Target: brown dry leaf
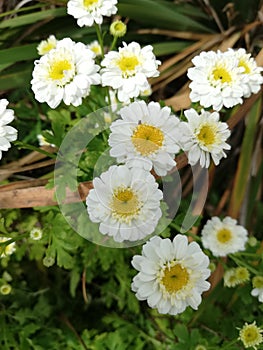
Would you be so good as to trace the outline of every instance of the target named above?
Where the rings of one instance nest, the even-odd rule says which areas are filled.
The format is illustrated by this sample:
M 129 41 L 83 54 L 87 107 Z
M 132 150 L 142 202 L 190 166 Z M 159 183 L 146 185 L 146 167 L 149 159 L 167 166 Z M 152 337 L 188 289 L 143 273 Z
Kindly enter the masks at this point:
M 6 185 L 0 188 L 0 209 L 17 208 L 25 208 L 54 205 L 57 205 L 57 203 L 54 199 L 55 193 L 55 188 L 51 189 L 48 189 L 39 182 L 40 181 L 46 182 L 48 180 L 31 180 L 33 181 L 28 180 Z M 84 182 L 80 184 L 77 192 L 73 192 L 66 188 L 66 198 L 64 203 L 72 203 L 82 201 L 84 201 L 91 188 L 93 187 L 91 182 Z

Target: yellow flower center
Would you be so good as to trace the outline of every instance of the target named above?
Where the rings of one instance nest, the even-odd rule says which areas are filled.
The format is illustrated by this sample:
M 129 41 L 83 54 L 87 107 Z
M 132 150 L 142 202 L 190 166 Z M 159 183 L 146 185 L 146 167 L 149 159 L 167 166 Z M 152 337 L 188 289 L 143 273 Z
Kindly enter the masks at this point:
M 99 0 L 83 0 L 83 4 L 86 9 L 87 9 L 91 6 L 99 2 L 97 1 Z
M 175 293 L 177 292 L 186 286 L 189 280 L 189 275 L 186 269 L 180 264 L 176 264 L 172 267 L 168 266 L 167 265 L 163 271 L 163 276 L 161 280 L 161 283 L 169 294 Z
M 141 204 L 139 200 L 137 195 L 135 194 L 131 188 L 127 187 L 127 188 L 122 187 L 115 189 L 111 202 L 112 216 L 122 222 L 130 223 L 131 219 L 137 216 L 140 210 L 141 206 Z
M 232 80 L 232 78 L 229 72 L 225 68 L 221 66 L 217 66 L 212 72 L 213 78 L 217 81 L 221 81 L 223 83 L 230 83 Z
M 52 49 L 56 47 L 56 43 L 47 41 L 48 42 L 44 43 L 43 44 L 39 50 L 39 52 L 42 56 L 43 55 L 47 53 Z
M 225 244 L 223 243 L 228 243 L 232 238 L 232 233 L 229 229 L 224 228 L 220 229 L 217 233 L 217 239 L 219 242 Z
M 255 276 L 252 281 L 254 289 L 255 288 L 263 288 L 263 276 Z
M 240 59 L 239 61 L 239 65 L 237 66 L 242 67 L 244 68 L 244 72 L 245 74 L 249 74 L 251 71 L 251 70 L 245 59 Z
M 137 152 L 139 152 L 141 155 L 146 156 L 155 152 L 161 147 L 162 147 L 164 139 L 164 135 L 162 131 L 158 128 L 150 125 L 144 124 L 139 124 L 135 129 L 132 136 L 132 142 Z
M 120 69 L 122 72 L 123 77 L 129 77 L 135 74 L 135 70 L 136 68 L 139 64 L 139 62 L 138 58 L 134 55 L 132 56 L 123 56 L 117 61 L 117 65 Z
M 249 270 L 248 272 L 247 268 L 241 267 L 237 267 L 235 273 L 236 277 L 240 282 L 244 282 L 248 280 L 249 278 Z
M 67 60 L 66 59 L 64 60 L 59 60 L 54 62 L 51 67 L 49 73 L 50 78 L 54 80 L 61 80 L 64 78 L 65 78 L 67 71 L 71 70 L 72 68 L 72 67 L 71 63 Z
M 214 144 L 216 140 L 216 127 L 213 125 L 209 124 L 205 124 L 201 126 L 197 135 L 196 135 L 199 142 L 204 146 L 208 147 Z

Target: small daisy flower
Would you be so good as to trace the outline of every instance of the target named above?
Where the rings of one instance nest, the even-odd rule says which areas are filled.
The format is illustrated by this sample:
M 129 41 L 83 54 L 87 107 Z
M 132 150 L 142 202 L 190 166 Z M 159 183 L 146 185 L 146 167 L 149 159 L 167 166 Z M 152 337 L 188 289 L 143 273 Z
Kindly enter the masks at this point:
M 243 267 L 236 267 L 238 268 L 233 268 L 226 271 L 224 275 L 224 285 L 227 287 L 234 287 L 240 284 L 242 284 L 248 281 L 249 279 L 249 272 L 247 268 Z
M 244 84 L 242 85 L 244 90 L 243 95 L 246 98 L 250 97 L 251 95 L 256 93 L 259 92 L 261 85 L 263 82 L 263 78 L 261 74 L 262 70 L 263 72 L 263 67 L 258 67 L 256 62 L 254 58 L 253 57 L 252 58 L 250 53 L 247 53 L 245 49 L 241 48 L 237 49 L 239 50 L 228 49 L 228 53 L 229 55 L 233 55 L 237 58 L 238 62 L 238 66 L 243 68 L 242 77 L 243 75 L 243 80 Z
M 121 37 L 125 35 L 127 30 L 127 28 L 126 24 L 119 20 L 115 21 L 110 25 L 110 31 L 111 35 L 112 35 L 116 37 Z
M 82 43 L 75 43 L 69 38 L 65 38 L 57 43 L 56 48 L 52 50 L 35 62 L 35 66 L 33 72 L 33 78 L 31 81 L 32 89 L 35 95 L 36 100 L 40 102 L 46 102 L 51 108 L 55 108 L 61 103 L 62 99 L 66 105 L 71 105 L 78 106 L 82 103 L 82 99 L 89 95 L 91 84 L 100 84 L 100 75 L 98 74 L 99 66 L 95 65 L 94 59 L 95 54 Z
M 33 228 L 30 232 L 30 238 L 34 240 L 40 240 L 42 238 L 43 232 L 40 228 Z
M 94 52 L 95 56 L 97 57 L 102 55 L 102 50 L 100 45 L 98 41 L 96 40 L 92 41 L 90 44 L 86 45 L 87 48 Z
M 131 262 L 134 268 L 140 272 L 134 278 L 131 287 L 136 294 L 137 300 L 147 300 L 149 307 L 158 309 L 158 313 L 176 315 L 182 313 L 189 306 L 196 310 L 201 302 L 201 294 L 209 289 L 210 285 L 206 280 L 210 275 L 210 270 L 208 269 L 209 261 L 208 257 L 204 254 L 198 244 L 195 242 L 188 243 L 187 237 L 179 234 L 171 241 L 169 238 L 163 239 L 157 236 L 152 237 L 142 248 L 142 255 L 135 255 Z
M 117 4 L 117 0 L 70 0 L 67 4 L 67 13 L 77 19 L 77 24 L 81 27 L 86 26 L 91 27 L 95 23 L 102 24 L 103 20 L 103 16 L 109 17 L 112 15 L 117 13 L 117 8 L 115 5 Z
M 154 49 L 150 44 L 142 48 L 137 42 L 133 42 L 127 45 L 124 41 L 123 46 L 119 48 L 119 51 L 111 51 L 107 53 L 101 63 L 103 67 L 101 70 L 102 86 L 109 86 L 118 91 L 118 98 L 121 102 L 125 102 L 132 98 L 138 97 L 142 92 L 149 88 L 149 84 L 147 78 L 155 77 L 159 75 L 157 68 L 160 63 L 155 57 L 152 51 Z
M 226 55 L 220 51 L 216 52 L 210 51 L 208 52 L 202 52 L 192 60 L 194 67 L 189 68 L 187 75 L 192 81 L 189 86 L 191 90 L 190 96 L 191 102 L 200 102 L 201 106 L 206 108 L 212 106 L 213 109 L 217 111 L 221 110 L 223 106 L 230 108 L 243 102 L 242 98 L 244 93 L 244 83 L 241 74 L 243 72 L 243 68 L 238 66 L 238 59 L 233 55 Z
M 0 245 L 0 258 L 5 257 L 6 257 L 13 254 L 16 249 L 16 245 L 15 242 L 13 242 L 9 244 L 3 249 L 3 247 L 4 246 Z M 0 237 L 0 243 L 3 243 L 10 240 L 10 238 L 6 237 Z
M 135 241 L 140 240 L 153 233 L 162 214 L 160 207 L 160 201 L 163 196 L 162 191 L 158 189 L 158 185 L 153 176 L 148 172 L 142 169 L 130 169 L 125 165 L 118 166 L 114 165 L 98 177 L 93 180 L 94 189 L 90 190 L 86 200 L 89 217 L 92 222 L 100 223 L 99 229 L 102 234 L 112 236 L 116 242 L 131 241 Z
M 213 161 L 217 166 L 222 158 L 227 156 L 224 150 L 228 150 L 232 147 L 225 142 L 230 135 L 230 131 L 226 123 L 219 121 L 220 116 L 218 112 L 214 112 L 212 113 L 202 110 L 200 115 L 193 109 L 189 109 L 184 112 L 188 122 L 183 122 L 180 124 L 181 138 L 181 144 L 184 151 L 188 152 L 188 160 L 189 164 L 193 165 L 199 162 L 202 167 L 208 168 L 210 164 L 211 157 Z
M 257 327 L 255 320 L 252 324 L 247 324 L 246 322 L 242 329 L 240 329 L 239 334 L 239 338 L 237 339 L 241 340 L 245 348 L 253 347 L 256 350 L 257 350 L 257 346 L 263 343 L 263 339 L 262 334 L 263 330 L 261 328 Z
M 3 284 L 0 288 L 0 294 L 5 295 L 7 295 L 11 293 L 12 289 L 11 285 L 9 284 Z
M 37 47 L 38 54 L 42 56 L 43 55 L 47 53 L 51 50 L 56 47 L 57 43 L 57 40 L 55 36 L 54 35 L 50 35 L 47 40 L 42 40 L 38 46 Z
M 224 286 L 231 288 L 235 287 L 239 284 L 236 277 L 235 273 L 235 269 L 234 268 L 226 270 L 223 277 L 224 281 Z
M 252 280 L 253 288 L 251 292 L 251 295 L 255 297 L 258 297 L 259 302 L 263 302 L 263 276 L 254 276 Z
M 212 217 L 210 221 L 209 219 L 201 231 L 201 237 L 202 243 L 204 247 L 210 250 L 215 257 L 220 256 L 225 256 L 229 254 L 234 253 L 245 250 L 245 245 L 248 239 L 248 233 L 246 229 L 242 226 L 237 224 L 236 220 L 229 217 L 225 217 L 222 221 L 217 217 Z
M 109 145 L 111 146 L 110 155 L 117 158 L 118 163 L 126 162 L 129 167 L 141 167 L 149 171 L 153 168 L 157 175 L 163 176 L 177 164 L 174 160 L 175 153 L 178 153 L 180 149 L 178 142 L 180 135 L 178 131 L 178 126 L 180 122 L 178 118 L 171 114 L 171 109 L 168 107 L 161 108 L 159 103 L 155 102 L 151 102 L 147 105 L 144 101 L 136 101 L 124 107 L 119 111 L 121 118 L 113 123 L 110 128 L 111 132 L 109 139 Z
M 0 99 L 0 160 L 2 157 L 2 152 L 4 151 L 8 151 L 8 150 L 11 146 L 10 142 L 15 141 L 17 138 L 17 130 L 14 128 L 8 125 L 8 124 L 14 120 L 14 111 L 6 108 L 9 102 L 5 99 Z

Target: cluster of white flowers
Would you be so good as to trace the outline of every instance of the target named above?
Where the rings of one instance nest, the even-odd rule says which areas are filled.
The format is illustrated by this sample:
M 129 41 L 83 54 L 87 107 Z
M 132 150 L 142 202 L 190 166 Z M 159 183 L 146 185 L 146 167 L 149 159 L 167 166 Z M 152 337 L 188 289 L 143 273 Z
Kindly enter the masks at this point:
M 254 59 L 243 48 L 236 50 L 230 49 L 226 52 L 216 51 L 202 52 L 192 60 L 194 67 L 188 68 L 188 78 L 193 81 L 190 84 L 191 93 L 190 98 L 192 102 L 199 102 L 201 106 L 206 108 L 211 107 L 217 111 L 221 110 L 223 107 L 230 108 L 243 102 L 243 98 L 247 98 L 253 93 L 257 93 L 260 89 L 263 79 L 261 74 L 263 67 L 258 67 Z
M 112 122 L 111 115 L 105 115 L 105 121 L 110 124 L 110 133 L 108 141 L 110 148 L 110 156 L 115 158 L 118 165 L 114 165 L 93 180 L 93 186 L 86 199 L 87 211 L 91 221 L 98 224 L 101 234 L 109 236 L 116 242 L 140 242 L 152 236 L 143 246 L 141 255 L 133 256 L 132 265 L 139 273 L 133 278 L 132 289 L 139 300 L 146 300 L 149 306 L 157 309 L 160 313 L 175 315 L 183 312 L 189 306 L 196 310 L 201 302 L 201 294 L 209 289 L 210 283 L 206 281 L 210 274 L 208 257 L 196 242 L 188 243 L 187 237 L 179 234 L 173 240 L 160 238 L 154 234 L 162 213 L 160 206 L 163 195 L 151 171 L 160 176 L 166 176 L 176 165 L 175 157 L 181 150 L 187 153 L 189 165 L 194 165 L 198 163 L 204 168 L 208 168 L 212 159 L 216 166 L 231 148 L 227 141 L 231 134 L 227 123 L 221 121 L 219 111 L 224 107 L 229 108 L 242 103 L 244 98 L 258 92 L 263 81 L 261 74 L 262 70 L 244 49 L 202 52 L 192 60 L 194 66 L 188 69 L 187 74 L 190 80 L 190 98 L 192 102 L 198 102 L 204 108 L 199 112 L 192 108 L 184 111 L 184 122 L 175 116 L 169 107 L 163 107 L 157 102 L 146 103 L 135 99 L 152 93 L 149 79 L 159 75 L 158 66 L 162 63 L 155 57 L 151 44 L 142 48 L 138 42 L 124 43 L 116 50 L 104 48 L 102 37 L 86 45 L 74 42 L 69 38 L 58 40 L 52 34 L 48 39 L 41 42 L 37 49 L 41 58 L 35 62 L 31 84 L 36 99 L 40 102 L 45 102 L 52 108 L 56 108 L 62 101 L 67 105 L 79 106 L 90 93 L 92 84 L 110 88 L 108 98 L 112 95 L 125 106 L 117 111 L 119 119 Z M 229 216 L 222 220 L 213 216 L 202 229 L 201 236 L 202 245 L 212 253 L 214 257 L 222 257 L 244 250 L 248 239 L 248 231 Z M 68 0 L 67 12 L 75 18 L 79 27 L 95 25 L 98 32 L 104 16 L 111 16 L 117 13 L 117 0 Z M 224 277 L 225 286 L 232 287 L 249 280 L 249 272 L 245 267 L 227 270 Z M 113 48 L 118 38 L 126 34 L 126 25 L 120 21 L 114 21 L 110 28 L 110 32 L 114 37 Z M 257 296 L 262 303 L 263 284 L 261 275 L 253 278 L 252 296 Z M 41 239 L 43 231 L 35 229 L 30 232 L 30 237 L 35 240 Z M 12 141 L 12 127 L 4 132 L 5 140 Z M 0 133 L 0 147 L 9 147 L 9 143 L 3 144 Z M 241 334 L 242 342 L 245 334 Z M 50 261 L 45 264 L 50 267 Z M 12 120 L 7 118 L 6 123 Z

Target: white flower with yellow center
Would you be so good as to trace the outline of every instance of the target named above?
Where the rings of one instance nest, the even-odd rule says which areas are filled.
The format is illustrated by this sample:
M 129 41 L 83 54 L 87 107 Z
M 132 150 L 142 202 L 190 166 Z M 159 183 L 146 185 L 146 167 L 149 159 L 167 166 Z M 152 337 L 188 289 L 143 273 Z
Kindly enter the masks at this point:
M 243 94 L 245 98 L 247 98 L 256 93 L 259 92 L 261 85 L 263 82 L 263 78 L 261 74 L 263 67 L 258 67 L 256 62 L 254 58 L 252 57 L 250 53 L 247 53 L 245 49 L 239 48 L 238 50 L 228 49 L 228 52 L 224 55 L 232 55 L 237 58 L 239 67 L 243 68 L 242 76 L 243 78 L 243 82 L 242 86 L 244 91 Z
M 119 48 L 119 52 L 113 51 L 107 53 L 101 63 L 104 68 L 101 69 L 102 83 L 103 86 L 109 86 L 118 91 L 118 98 L 121 102 L 125 102 L 132 98 L 137 97 L 142 93 L 149 88 L 149 84 L 147 78 L 155 77 L 159 75 L 159 71 L 157 69 L 160 61 L 156 60 L 155 56 L 152 51 L 153 47 L 150 45 L 141 48 L 139 44 L 135 42 L 128 44 L 124 42 L 123 47 Z
M 215 257 L 220 256 L 225 256 L 229 254 L 234 253 L 245 250 L 245 245 L 248 239 L 248 233 L 246 229 L 242 226 L 237 224 L 236 220 L 229 217 L 225 217 L 222 221 L 217 217 L 213 217 L 207 221 L 201 232 L 201 237 L 202 243 L 204 247 L 210 250 Z
M 218 111 L 222 109 L 223 106 L 229 108 L 242 103 L 242 99 L 244 92 L 244 83 L 241 74 L 243 72 L 243 68 L 238 66 L 238 59 L 233 55 L 227 55 L 219 51 L 217 52 L 210 51 L 208 52 L 202 52 L 192 60 L 194 67 L 189 68 L 187 76 L 192 80 L 189 86 L 191 90 L 190 96 L 191 102 L 200 102 L 201 106 L 207 108 L 211 106 L 214 110 Z
M 257 327 L 255 320 L 252 324 L 247 324 L 247 321 L 245 324 L 239 332 L 239 338 L 237 339 L 241 340 L 245 348 L 253 347 L 256 350 L 257 350 L 257 346 L 263 343 L 263 338 L 262 334 L 263 330 L 261 328 Z
M 169 238 L 163 239 L 157 236 L 152 237 L 143 247 L 142 251 L 142 255 L 137 255 L 133 257 L 132 262 L 133 267 L 140 272 L 133 278 L 131 289 L 136 293 L 137 300 L 147 300 L 148 305 L 152 308 L 156 308 L 159 313 L 175 315 L 183 312 L 189 306 L 196 310 L 201 302 L 201 294 L 209 289 L 210 285 L 206 280 L 210 275 L 209 264 L 209 260 L 195 241 L 189 244 L 186 236 L 178 234 L 172 241 Z
M 178 142 L 180 135 L 178 131 L 178 126 L 180 122 L 178 118 L 172 114 L 169 107 L 165 107 L 161 108 L 159 103 L 155 102 L 151 102 L 147 105 L 144 101 L 136 101 L 127 106 L 123 107 L 119 112 L 121 119 L 114 121 L 110 127 L 111 131 L 109 138 L 109 145 L 111 146 L 110 155 L 117 158 L 117 161 L 121 163 L 124 162 L 130 167 L 139 167 L 149 171 L 153 168 L 157 175 L 164 176 L 177 164 L 174 160 L 175 153 L 178 153 L 180 149 Z
M 40 240 L 42 237 L 43 233 L 42 229 L 38 228 L 33 228 L 30 232 L 30 238 L 34 240 Z
M 88 213 L 91 221 L 96 223 L 100 223 L 99 229 L 102 234 L 112 236 L 116 242 L 131 241 L 135 241 L 143 239 L 153 233 L 162 214 L 160 207 L 160 201 L 163 196 L 162 191 L 158 189 L 158 185 L 152 175 L 148 172 L 141 169 L 130 169 L 124 165 L 119 166 L 113 165 L 99 177 L 93 180 L 94 189 L 90 190 L 86 200 Z
M 117 12 L 117 8 L 115 5 L 117 4 L 117 0 L 70 0 L 67 4 L 67 13 L 77 19 L 77 24 L 81 27 L 86 26 L 91 27 L 94 23 L 94 22 L 98 24 L 102 24 L 103 20 L 103 16 L 109 17 Z
M 38 54 L 42 56 L 43 55 L 47 53 L 51 50 L 56 47 L 57 43 L 57 40 L 55 36 L 54 35 L 50 35 L 47 40 L 42 40 L 38 46 L 37 47 Z
M 184 151 L 188 152 L 188 160 L 189 164 L 194 165 L 199 162 L 202 167 L 208 168 L 210 164 L 210 157 L 213 161 L 217 166 L 218 165 L 222 157 L 226 157 L 224 150 L 228 150 L 232 147 L 225 142 L 230 135 L 230 131 L 226 123 L 219 121 L 219 113 L 215 112 L 212 113 L 202 110 L 200 115 L 193 109 L 189 109 L 184 112 L 188 122 L 183 122 L 180 124 L 181 140 L 181 146 Z
M 82 99 L 89 95 L 91 84 L 100 84 L 100 75 L 98 74 L 99 66 L 95 65 L 94 59 L 95 54 L 82 43 L 75 43 L 69 38 L 65 38 L 65 39 L 58 41 L 56 48 L 51 50 L 47 54 L 42 56 L 39 60 L 35 61 L 35 66 L 33 72 L 33 79 L 31 80 L 32 88 L 36 99 L 40 102 L 46 102 L 51 108 L 55 108 L 61 103 L 62 99 L 66 105 L 71 105 L 78 106 L 82 103 Z
M 259 302 L 262 302 L 263 304 L 263 276 L 254 276 L 252 280 L 253 288 L 251 292 L 251 295 L 255 297 L 258 297 Z
M 15 242 L 13 242 L 7 245 L 0 245 L 0 257 L 6 257 L 13 254 L 16 249 L 16 245 Z M 3 243 L 8 241 L 12 239 L 11 238 L 5 237 L 0 237 L 0 243 Z
M 4 151 L 8 151 L 8 150 L 11 146 L 10 142 L 15 141 L 17 138 L 17 130 L 14 128 L 8 125 L 8 124 L 14 120 L 14 111 L 6 108 L 9 102 L 5 99 L 0 99 L 0 160 L 2 157 L 2 152 Z
M 98 41 L 96 40 L 92 41 L 90 44 L 89 43 L 86 47 L 92 51 L 93 51 L 96 57 L 99 56 L 103 55 L 102 54 L 101 46 L 100 45 Z

